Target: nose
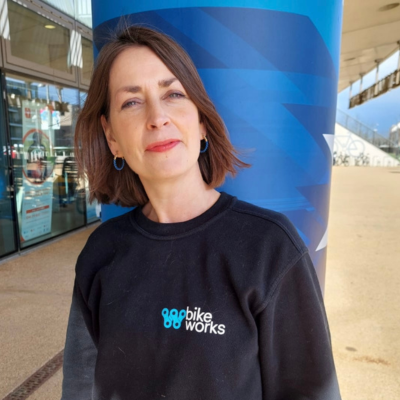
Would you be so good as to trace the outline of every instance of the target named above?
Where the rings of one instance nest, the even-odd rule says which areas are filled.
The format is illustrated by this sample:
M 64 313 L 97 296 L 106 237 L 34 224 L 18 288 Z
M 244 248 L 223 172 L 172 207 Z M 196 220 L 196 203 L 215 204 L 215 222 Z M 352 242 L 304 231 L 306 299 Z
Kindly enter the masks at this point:
M 147 127 L 149 130 L 160 129 L 164 126 L 168 125 L 170 121 L 169 117 L 159 100 L 153 100 L 148 102 L 148 110 Z

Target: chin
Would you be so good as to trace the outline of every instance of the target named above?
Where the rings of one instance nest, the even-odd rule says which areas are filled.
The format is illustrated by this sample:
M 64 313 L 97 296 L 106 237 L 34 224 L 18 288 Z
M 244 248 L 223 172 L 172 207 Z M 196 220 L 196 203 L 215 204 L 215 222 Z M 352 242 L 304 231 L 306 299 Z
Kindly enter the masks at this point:
M 195 164 L 191 165 L 184 164 L 181 162 L 172 162 L 172 160 L 164 160 L 168 162 L 161 163 L 154 171 L 152 177 L 156 179 L 169 179 L 177 177 L 182 176 L 190 172 L 194 167 L 198 166 L 197 159 Z

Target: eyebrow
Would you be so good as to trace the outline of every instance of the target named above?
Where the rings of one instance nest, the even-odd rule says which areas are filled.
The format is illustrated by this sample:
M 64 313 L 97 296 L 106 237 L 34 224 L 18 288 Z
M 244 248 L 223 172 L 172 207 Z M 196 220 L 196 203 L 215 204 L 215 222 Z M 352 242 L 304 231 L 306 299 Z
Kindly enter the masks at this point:
M 122 87 L 117 90 L 117 94 L 121 92 L 136 93 L 138 93 L 142 91 L 142 87 L 140 86 L 126 86 Z M 169 87 L 173 82 L 177 81 L 177 78 L 174 77 L 172 78 L 161 80 L 158 83 L 159 87 L 164 88 Z

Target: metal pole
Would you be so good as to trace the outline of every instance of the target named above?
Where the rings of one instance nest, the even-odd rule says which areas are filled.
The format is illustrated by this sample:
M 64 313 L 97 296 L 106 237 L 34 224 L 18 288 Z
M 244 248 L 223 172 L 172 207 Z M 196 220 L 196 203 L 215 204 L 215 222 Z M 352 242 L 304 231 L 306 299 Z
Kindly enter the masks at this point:
M 397 86 L 400 82 L 400 40 L 398 41 L 397 42 L 399 46 L 398 63 L 397 67 L 397 71 L 395 81 Z
M 379 70 L 380 60 L 375 60 L 375 62 L 377 65 L 376 70 L 375 83 L 374 92 L 374 96 L 376 96 L 378 92 L 378 86 Z
M 400 39 L 399 41 L 397 41 L 398 46 L 399 44 L 399 51 L 398 60 L 398 64 L 397 68 L 399 71 L 400 67 Z

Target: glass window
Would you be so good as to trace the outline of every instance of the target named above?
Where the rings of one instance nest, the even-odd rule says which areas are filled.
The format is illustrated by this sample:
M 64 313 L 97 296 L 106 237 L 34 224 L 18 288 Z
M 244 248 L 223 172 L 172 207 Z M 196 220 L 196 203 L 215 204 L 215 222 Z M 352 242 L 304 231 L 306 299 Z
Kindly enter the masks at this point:
M 58 9 L 89 27 L 92 28 L 92 17 L 91 0 L 42 0 L 45 2 Z
M 13 211 L 12 196 L 12 192 L 9 191 L 10 177 L 10 157 L 15 156 L 15 153 L 10 154 L 7 144 L 5 118 L 2 99 L 0 102 L 0 150 L 1 148 L 0 157 L 0 256 L 16 251 L 17 248 L 15 238 L 15 221 Z M 0 83 L 0 93 L 2 93 L 1 86 L 1 80 Z
M 74 1 L 72 0 L 42 0 L 46 3 L 61 11 L 70 16 L 74 18 L 75 17 L 74 8 Z M 79 1 L 88 1 L 86 0 L 76 0 Z
M 79 21 L 90 28 L 92 28 L 92 11 L 91 4 L 92 6 L 91 0 L 75 0 L 75 19 Z
M 99 203 L 95 200 L 91 203 L 89 203 L 89 186 L 87 181 L 85 181 L 86 191 L 86 213 L 87 223 L 91 223 L 99 220 L 99 219 L 101 215 L 101 207 Z
M 11 0 L 7 0 L 10 31 L 11 55 L 36 64 L 70 74 L 72 73 L 72 63 L 70 51 L 70 29 L 62 26 L 52 20 L 40 15 L 26 7 L 20 5 Z
M 22 248 L 84 225 L 85 221 L 86 205 L 84 193 L 86 187 L 77 178 L 77 170 L 74 157 L 73 136 L 77 117 L 80 107 L 79 91 L 38 81 L 34 79 L 7 74 L 6 79 L 11 145 L 14 156 L 13 163 L 15 181 L 16 203 L 21 246 Z
M 93 67 L 93 44 L 90 40 L 83 37 L 82 38 L 82 53 L 83 63 L 82 76 L 84 80 L 90 81 Z
M 89 203 L 89 186 L 87 180 L 85 181 L 86 195 L 86 213 L 87 223 L 90 223 L 99 220 L 101 213 L 101 207 L 99 203 L 95 200 L 91 203 Z M 86 92 L 81 91 L 80 94 L 80 102 L 82 108 L 83 106 L 87 96 Z

